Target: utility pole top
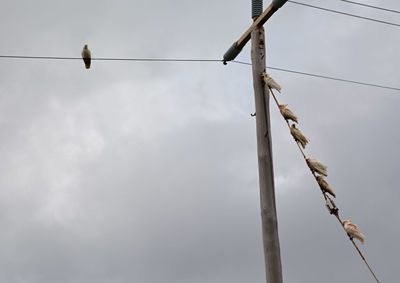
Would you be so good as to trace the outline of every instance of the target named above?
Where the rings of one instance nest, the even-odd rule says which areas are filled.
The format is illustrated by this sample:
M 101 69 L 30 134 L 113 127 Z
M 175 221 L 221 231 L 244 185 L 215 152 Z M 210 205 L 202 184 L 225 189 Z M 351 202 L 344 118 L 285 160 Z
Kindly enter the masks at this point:
M 262 9 L 262 0 L 252 0 L 253 7 L 252 10 L 252 15 L 255 20 L 248 30 L 241 36 L 239 40 L 233 43 L 233 44 L 223 56 L 223 63 L 226 64 L 226 62 L 234 60 L 241 51 L 246 44 L 250 39 L 252 31 L 259 28 L 263 26 L 266 21 L 280 8 L 288 1 L 286 0 L 272 0 L 272 2 L 262 14 L 258 16 L 258 12 Z M 261 5 L 258 3 L 261 2 Z

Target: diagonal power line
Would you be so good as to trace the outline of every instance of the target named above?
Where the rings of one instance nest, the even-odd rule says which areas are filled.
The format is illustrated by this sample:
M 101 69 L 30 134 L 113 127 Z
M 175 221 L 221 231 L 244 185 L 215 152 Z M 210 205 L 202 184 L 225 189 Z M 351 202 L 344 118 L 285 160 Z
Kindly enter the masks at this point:
M 343 228 L 344 228 L 344 224 L 339 215 L 339 210 L 338 208 L 332 199 L 327 195 L 326 191 L 321 190 L 324 198 L 326 202 L 326 206 L 330 212 L 330 214 L 335 216 L 339 222 L 342 227 Z M 378 283 L 379 283 L 379 281 L 376 275 L 369 264 L 368 263 L 365 257 L 353 239 L 350 235 L 348 235 L 350 240 L 369 270 L 376 281 Z M 301 148 L 299 143 L 293 135 L 296 144 L 299 149 L 302 156 L 306 162 L 307 166 L 308 165 L 307 160 L 307 158 L 302 148 Z M 274 93 L 271 88 L 272 87 L 268 87 L 276 104 L 278 107 L 278 109 L 280 109 L 280 105 Z M 291 126 L 288 120 L 283 116 L 284 119 L 291 133 Z M 309 167 L 312 174 L 316 181 L 318 182 L 316 173 L 308 166 Z
M 325 8 L 308 4 L 290 0 L 286 1 L 290 3 L 305 6 L 311 8 L 322 10 L 330 12 L 339 14 L 353 17 L 357 18 L 371 21 L 389 25 L 400 27 L 400 24 L 380 20 L 362 16 L 356 15 L 349 13 L 339 11 Z
M 203 59 L 181 58 L 120 58 L 102 57 L 97 58 L 92 58 L 92 60 L 97 61 L 122 61 L 145 62 L 224 62 L 220 59 Z M 268 68 L 279 71 L 291 73 L 308 76 L 338 81 L 348 83 L 380 88 L 392 90 L 396 91 L 400 91 L 400 88 L 384 85 L 374 84 L 340 78 L 322 75 L 287 69 L 269 66 Z M 0 59 L 18 59 L 47 60 L 82 60 L 82 57 L 74 57 L 52 56 L 36 56 L 14 55 L 0 55 Z M 251 63 L 244 62 L 240 61 L 232 61 L 233 63 L 247 65 L 251 65 Z

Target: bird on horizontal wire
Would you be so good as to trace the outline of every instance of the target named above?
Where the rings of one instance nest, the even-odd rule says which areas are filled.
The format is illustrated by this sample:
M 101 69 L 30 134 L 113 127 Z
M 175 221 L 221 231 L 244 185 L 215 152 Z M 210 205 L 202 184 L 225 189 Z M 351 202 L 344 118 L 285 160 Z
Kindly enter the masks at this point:
M 364 244 L 365 237 L 360 231 L 357 225 L 350 222 L 353 220 L 346 220 L 344 221 L 343 222 L 343 226 L 348 235 L 349 235 L 350 239 L 356 238 L 356 239 L 360 240 L 361 243 Z
M 85 64 L 86 69 L 90 69 L 91 61 L 91 53 L 89 49 L 88 50 L 88 46 L 89 45 L 85 44 L 81 54 L 84 62 Z
M 318 175 L 316 178 L 317 181 L 322 191 L 330 194 L 334 197 L 336 198 L 336 196 L 334 192 L 327 182 L 324 178 L 323 176 Z
M 300 130 L 296 128 L 295 124 L 292 124 L 290 128 L 290 131 L 292 135 L 296 142 L 299 142 L 303 148 L 304 150 L 305 148 L 305 147 L 309 141 L 308 140 L 301 132 Z
M 262 76 L 263 79 L 265 84 L 271 89 L 276 89 L 280 94 L 281 92 L 281 87 L 272 77 L 265 73 L 263 73 Z
M 280 112 L 286 121 L 287 120 L 291 120 L 295 122 L 296 123 L 298 123 L 297 116 L 288 108 L 287 107 L 288 104 L 282 104 L 278 106 L 280 107 L 279 108 Z
M 309 158 L 306 158 L 307 165 L 308 165 L 310 169 L 314 172 L 316 172 L 322 175 L 327 176 L 327 166 L 324 165 L 316 159 L 311 158 L 307 157 Z

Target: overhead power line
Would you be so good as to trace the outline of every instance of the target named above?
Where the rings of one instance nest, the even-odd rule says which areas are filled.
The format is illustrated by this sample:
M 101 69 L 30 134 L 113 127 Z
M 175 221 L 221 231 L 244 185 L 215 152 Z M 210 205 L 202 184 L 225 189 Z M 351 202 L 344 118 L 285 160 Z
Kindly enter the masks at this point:
M 311 8 L 313 8 L 330 12 L 348 16 L 362 19 L 380 23 L 395 26 L 400 27 L 400 24 L 380 20 L 362 16 L 356 15 L 349 13 L 339 11 L 325 8 L 308 4 L 290 0 L 286 1 L 290 3 L 305 6 Z
M 181 59 L 173 58 L 169 59 L 165 58 L 104 58 L 98 57 L 100 58 L 91 58 L 91 60 L 102 61 L 133 61 L 156 62 L 222 62 L 222 60 L 220 59 Z M 21 55 L 23 56 L 15 55 L 0 55 L 0 58 L 19 59 L 30 59 L 53 60 L 82 60 L 82 57 L 71 57 L 49 56 L 29 56 Z
M 400 88 L 388 86 L 386 85 L 374 84 L 346 79 L 305 72 L 299 71 L 276 67 L 271 66 L 267 66 L 267 68 L 279 71 L 297 74 L 325 79 L 333 80 L 348 83 L 380 88 L 392 90 L 396 91 L 400 91 Z M 100 57 L 98 58 L 92 58 L 92 60 L 97 61 L 125 61 L 148 62 L 224 62 L 220 59 L 202 59 L 180 58 L 112 58 Z M 0 55 L 0 58 L 9 59 L 22 59 L 45 60 L 82 60 L 82 57 L 73 57 L 51 56 L 36 56 L 14 55 Z M 233 63 L 247 65 L 251 65 L 251 63 L 244 62 L 240 61 L 230 61 Z
M 337 0 L 340 1 L 345 2 L 366 7 L 371 8 L 372 8 L 385 11 L 390 12 L 396 13 L 400 13 L 400 11 L 385 8 L 372 5 L 370 5 L 358 2 L 346 0 Z
M 344 223 L 341 219 L 339 215 L 339 210 L 338 208 L 332 199 L 328 196 L 326 191 L 322 191 L 323 196 L 326 202 L 327 207 L 330 212 L 330 214 L 335 216 L 343 228 L 344 228 Z M 379 283 L 379 281 L 376 275 L 368 263 L 365 257 L 351 236 L 348 234 L 350 240 L 357 251 L 369 270 L 376 281 L 378 283 Z M 316 181 L 318 182 L 316 173 L 311 168 L 308 164 L 307 162 L 307 158 L 303 150 L 300 146 L 299 142 L 295 140 L 295 142 L 308 166 L 309 167 L 312 174 Z M 279 109 L 280 109 L 280 105 L 274 93 L 271 88 L 271 87 L 268 86 L 273 98 L 275 101 L 278 108 Z M 289 121 L 284 117 L 283 117 L 289 129 L 291 131 L 291 127 Z
M 317 74 L 310 73 L 293 70 L 275 67 L 269 66 L 267 66 L 267 68 L 279 71 L 297 74 L 314 77 L 332 80 L 338 81 L 355 84 L 367 86 L 380 88 L 393 90 L 398 91 L 400 91 L 400 88 L 393 87 L 382 85 L 374 84 L 363 82 L 351 80 L 340 78 L 328 76 Z M 251 65 L 251 63 L 244 62 L 240 61 L 232 61 L 232 62 L 240 64 L 249 65 Z

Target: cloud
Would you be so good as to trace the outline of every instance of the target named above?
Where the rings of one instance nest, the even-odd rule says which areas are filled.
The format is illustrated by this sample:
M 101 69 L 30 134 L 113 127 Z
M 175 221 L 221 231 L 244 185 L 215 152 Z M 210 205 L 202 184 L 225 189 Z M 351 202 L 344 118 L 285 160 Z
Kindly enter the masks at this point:
M 244 65 L 212 63 L 165 63 L 93 61 L 93 68 L 87 71 L 80 60 L 61 61 L 1 60 L 0 66 L 0 226 L 3 232 L 0 236 L 0 281 L 9 282 L 189 282 L 261 282 L 265 280 L 263 249 L 261 238 L 255 126 L 251 68 Z M 273 77 L 284 87 L 278 101 L 285 103 L 299 116 L 299 127 L 311 141 L 305 153 L 328 164 L 328 181 L 338 195 L 337 202 L 342 218 L 352 218 L 366 235 L 366 244 L 361 248 L 381 281 L 395 282 L 396 249 L 392 246 L 400 234 L 395 208 L 400 197 L 396 185 L 399 136 L 395 123 L 399 120 L 396 92 L 318 79 L 270 70 Z M 144 2 L 121 1 L 110 3 L 81 2 L 55 3 L 48 1 L 29 3 L 5 2 L 1 11 L 0 30 L 5 36 L 0 54 L 79 56 L 83 44 L 87 43 L 96 57 L 219 58 L 251 23 L 249 3 L 168 1 Z M 276 191 L 284 280 L 290 282 L 367 282 L 372 278 L 335 219 L 328 214 L 321 195 L 272 100 L 271 115 Z M 392 85 L 396 85 L 399 42 L 390 27 L 322 13 L 287 3 L 267 24 L 267 65 Z M 249 48 L 245 47 L 238 59 L 249 62 Z M 331 8 L 351 9 L 341 4 L 332 2 Z

